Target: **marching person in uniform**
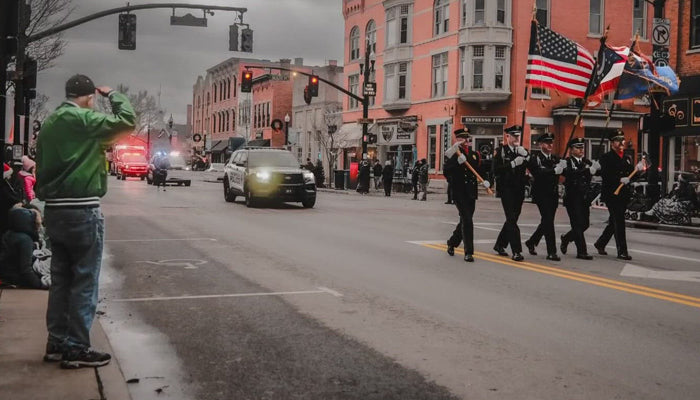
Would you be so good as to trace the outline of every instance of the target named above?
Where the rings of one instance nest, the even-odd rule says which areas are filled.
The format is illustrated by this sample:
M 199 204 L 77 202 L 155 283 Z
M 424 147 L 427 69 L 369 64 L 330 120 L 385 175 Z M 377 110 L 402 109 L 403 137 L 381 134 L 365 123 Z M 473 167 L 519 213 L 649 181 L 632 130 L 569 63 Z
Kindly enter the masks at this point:
M 544 133 L 535 140 L 541 147 L 541 152 L 533 155 L 527 165 L 528 169 L 534 178 L 531 191 L 533 200 L 538 207 L 541 217 L 541 221 L 536 230 L 525 243 L 531 255 L 537 255 L 536 248 L 540 240 L 544 235 L 547 247 L 547 260 L 560 261 L 556 247 L 556 239 L 554 225 L 554 219 L 558 205 L 559 195 L 558 190 L 559 178 L 566 165 L 566 161 L 552 154 L 554 135 L 550 133 Z
M 610 137 L 611 150 L 600 158 L 602 182 L 601 199 L 606 205 L 609 213 L 609 223 L 594 245 L 600 255 L 607 255 L 605 248 L 614 234 L 617 250 L 617 259 L 632 260 L 628 253 L 626 238 L 625 221 L 624 213 L 631 197 L 631 191 L 629 187 L 630 180 L 629 176 L 636 167 L 638 173 L 645 171 L 645 165 L 642 160 L 635 166 L 623 155 L 625 140 L 623 131 L 618 129 Z M 614 193 L 620 184 L 624 185 L 618 195 Z
M 454 256 L 454 248 L 464 241 L 464 261 L 473 262 L 474 247 L 473 242 L 473 215 L 478 194 L 478 180 L 474 173 L 464 164 L 468 162 L 475 171 L 479 171 L 481 159 L 479 154 L 471 149 L 471 139 L 467 128 L 455 130 L 456 141 L 454 145 L 446 151 L 445 156 L 448 158 L 443 167 L 444 175 L 450 179 L 452 191 L 452 199 L 458 210 L 460 217 L 460 221 L 447 243 L 447 251 L 450 256 Z M 488 188 L 491 184 L 484 180 L 484 186 Z
M 529 159 L 528 151 L 520 145 L 520 138 L 523 128 L 517 124 L 504 130 L 507 134 L 506 142 L 496 150 L 493 162 L 495 173 L 497 195 L 501 200 L 506 219 L 493 249 L 501 256 L 508 256 L 504 249 L 510 244 L 513 261 L 523 261 L 520 231 L 517 224 L 521 212 L 525 194 L 526 174 L 526 164 Z
M 565 186 L 564 205 L 570 218 L 571 230 L 561 237 L 561 253 L 566 255 L 569 242 L 574 242 L 577 249 L 577 258 L 590 261 L 594 258 L 588 254 L 584 233 L 590 225 L 590 202 L 586 195 L 590 187 L 591 179 L 600 169 L 598 162 L 592 162 L 584 156 L 585 142 L 583 138 L 573 138 L 568 145 L 571 150 L 571 156 L 566 159 L 566 166 L 561 174 L 565 177 Z

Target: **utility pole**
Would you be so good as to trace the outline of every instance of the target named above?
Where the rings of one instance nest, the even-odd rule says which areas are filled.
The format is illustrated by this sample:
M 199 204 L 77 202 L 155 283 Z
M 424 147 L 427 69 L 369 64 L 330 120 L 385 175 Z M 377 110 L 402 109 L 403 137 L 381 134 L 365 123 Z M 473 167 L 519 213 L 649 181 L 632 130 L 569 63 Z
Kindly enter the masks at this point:
M 362 88 L 363 92 L 362 103 L 363 108 L 362 115 L 362 155 L 361 159 L 363 160 L 368 158 L 367 154 L 368 134 L 368 110 L 370 97 L 364 93 L 365 87 L 370 81 L 370 75 L 374 67 L 374 60 L 370 60 L 371 46 L 370 42 L 368 40 L 366 44 L 363 76 L 363 83 Z M 361 64 L 361 70 L 363 67 Z
M 24 0 L 20 0 L 17 9 L 18 30 L 16 35 L 17 49 L 15 57 L 14 92 L 14 130 L 13 153 L 13 158 L 16 163 L 21 162 L 21 156 L 25 154 L 21 143 L 24 139 L 21 134 L 23 126 L 23 118 L 27 119 L 24 98 L 24 81 L 23 83 L 26 39 L 27 38 L 25 33 L 30 16 L 31 11 Z

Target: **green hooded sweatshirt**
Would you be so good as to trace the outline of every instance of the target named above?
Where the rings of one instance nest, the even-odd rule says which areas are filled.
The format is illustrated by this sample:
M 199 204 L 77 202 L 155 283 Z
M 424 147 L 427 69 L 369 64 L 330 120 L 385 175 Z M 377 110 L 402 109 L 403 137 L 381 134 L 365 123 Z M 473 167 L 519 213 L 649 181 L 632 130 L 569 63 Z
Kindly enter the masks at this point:
M 99 199 L 107 192 L 107 174 L 105 150 L 121 136 L 133 130 L 136 118 L 133 108 L 125 95 L 112 91 L 109 98 L 114 115 L 108 115 L 86 108 L 82 108 L 67 99 L 45 120 L 37 142 L 37 181 L 35 190 L 39 199 L 46 201 L 46 207 L 90 207 L 99 206 Z

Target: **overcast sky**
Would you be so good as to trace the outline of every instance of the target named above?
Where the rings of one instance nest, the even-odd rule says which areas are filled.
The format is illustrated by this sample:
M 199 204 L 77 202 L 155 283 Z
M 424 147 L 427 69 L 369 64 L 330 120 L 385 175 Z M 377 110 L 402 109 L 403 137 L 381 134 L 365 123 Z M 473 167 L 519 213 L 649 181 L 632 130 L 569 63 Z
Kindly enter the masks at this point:
M 228 52 L 228 26 L 233 23 L 235 13 L 215 10 L 215 16 L 208 16 L 208 28 L 169 26 L 172 9 L 137 10 L 137 38 L 135 51 L 117 50 L 118 15 L 104 17 L 65 31 L 64 36 L 68 43 L 65 53 L 56 61 L 56 66 L 39 74 L 38 91 L 50 97 L 49 108 L 54 109 L 64 98 L 64 83 L 72 74 L 81 73 L 90 76 L 97 85 L 117 86 L 121 82 L 134 91 L 141 89 L 157 95 L 160 86 L 162 107 L 174 116 L 175 123 L 186 123 L 186 105 L 191 102 L 192 87 L 199 75 L 204 75 L 207 68 L 234 56 L 271 59 L 303 57 L 305 65 L 323 65 L 328 60 L 343 61 L 343 31 L 342 0 L 200 0 L 189 3 L 248 8 L 243 20 L 254 30 L 254 54 Z M 126 6 L 126 1 L 110 0 L 72 0 L 75 10 L 70 20 L 108 9 Z M 176 10 L 176 16 L 190 13 L 202 18 L 201 10 Z M 166 3 L 162 0 L 131 1 L 131 4 Z

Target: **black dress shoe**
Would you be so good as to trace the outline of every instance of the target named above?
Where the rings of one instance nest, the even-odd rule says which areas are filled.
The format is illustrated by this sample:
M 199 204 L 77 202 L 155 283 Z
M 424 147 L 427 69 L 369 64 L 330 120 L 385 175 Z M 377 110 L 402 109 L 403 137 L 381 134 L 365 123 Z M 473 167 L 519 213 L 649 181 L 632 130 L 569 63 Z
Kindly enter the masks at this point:
M 561 242 L 560 249 L 562 254 L 566 254 L 567 253 L 567 249 L 569 242 L 564 235 L 562 235 L 560 236 Z
M 551 255 L 547 255 L 546 259 L 548 260 L 555 261 L 561 261 L 561 258 L 556 254 L 549 254 Z
M 508 256 L 508 254 L 503 247 L 497 245 L 492 249 L 500 256 Z
M 579 259 L 588 260 L 592 260 L 593 258 L 593 257 L 587 254 L 577 254 L 576 258 Z
M 470 254 L 465 254 L 464 259 L 465 262 L 474 262 L 474 259 L 472 255 Z
M 448 243 L 447 246 L 447 252 L 450 256 L 454 256 L 454 246 L 453 246 Z
M 443 204 L 454 204 L 452 202 L 448 201 L 447 201 Z
M 527 241 L 526 240 L 525 244 L 528 249 L 529 253 L 529 254 L 534 256 L 537 255 L 536 249 L 534 244 Z
M 632 259 L 632 257 L 628 254 L 624 253 L 622 254 L 618 254 L 617 258 L 619 259 L 628 261 Z
M 599 255 L 608 255 L 607 251 L 605 250 L 605 246 L 602 246 L 597 243 L 594 243 L 594 246 L 597 250 Z
M 524 257 L 519 253 L 514 253 L 512 257 L 512 260 L 515 261 L 520 262 L 524 260 Z

